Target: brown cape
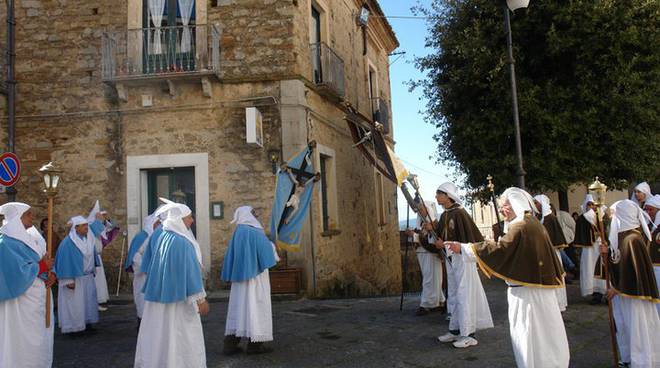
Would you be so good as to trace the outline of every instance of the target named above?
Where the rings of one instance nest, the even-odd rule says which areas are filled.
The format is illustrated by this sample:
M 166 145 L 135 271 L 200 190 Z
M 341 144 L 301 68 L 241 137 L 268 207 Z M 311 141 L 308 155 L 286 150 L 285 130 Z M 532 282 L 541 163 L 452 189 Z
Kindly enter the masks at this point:
M 543 218 L 543 225 L 547 231 L 554 248 L 558 250 L 567 247 L 567 243 L 565 237 L 558 220 L 554 214 L 549 214 Z
M 655 303 L 660 303 L 660 299 L 652 263 L 649 254 L 647 246 L 647 242 L 638 229 L 622 231 L 618 235 L 620 258 L 619 263 L 613 263 L 610 257 L 608 257 L 609 261 L 611 285 L 621 296 L 651 301 Z
M 511 283 L 526 286 L 545 288 L 558 288 L 564 286 L 563 278 L 564 271 L 546 231 L 541 222 L 530 214 L 525 214 L 524 220 L 510 225 L 507 233 L 496 242 L 488 240 L 480 243 L 473 243 L 474 250 L 477 257 L 479 266 L 488 277 L 492 275 Z
M 474 222 L 465 209 L 456 204 L 455 205 L 445 210 L 442 214 L 436 228 L 437 232 L 442 239 L 446 241 L 455 241 L 465 243 L 480 242 L 484 240 L 483 236 Z
M 575 235 L 573 246 L 578 247 L 591 247 L 595 241 L 597 237 L 598 232 L 597 228 L 588 221 L 583 214 L 578 217 L 576 222 Z

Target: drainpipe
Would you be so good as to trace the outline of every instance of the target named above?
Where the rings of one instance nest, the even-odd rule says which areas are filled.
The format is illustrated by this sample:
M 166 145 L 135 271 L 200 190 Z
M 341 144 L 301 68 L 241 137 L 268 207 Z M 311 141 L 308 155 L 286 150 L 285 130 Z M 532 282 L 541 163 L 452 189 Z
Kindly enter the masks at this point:
M 7 55 L 6 53 L 7 75 L 6 83 L 7 93 L 8 131 L 8 141 L 7 150 L 10 152 L 15 152 L 15 105 L 16 99 L 15 62 L 15 21 L 14 0 L 7 0 Z M 14 186 L 7 188 L 6 192 L 8 197 L 8 201 L 15 201 L 17 191 Z

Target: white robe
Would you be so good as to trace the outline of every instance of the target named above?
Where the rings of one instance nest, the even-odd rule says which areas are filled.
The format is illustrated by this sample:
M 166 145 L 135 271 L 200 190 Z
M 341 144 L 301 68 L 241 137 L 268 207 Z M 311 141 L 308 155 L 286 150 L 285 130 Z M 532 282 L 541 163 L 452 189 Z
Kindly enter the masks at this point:
M 269 273 L 267 269 L 255 277 L 246 281 L 238 282 L 232 282 L 229 300 L 226 324 L 225 335 L 234 335 L 238 337 L 247 337 L 253 342 L 264 342 L 273 340 L 272 316 Z
M 429 252 L 421 246 L 419 246 L 416 251 L 417 259 L 418 259 L 422 276 L 422 291 L 420 303 L 420 306 L 424 308 L 430 309 L 438 307 L 440 304 L 445 302 L 445 297 L 442 288 L 442 260 L 435 254 Z
M 555 289 L 556 294 L 558 302 L 558 305 L 561 312 L 565 311 L 567 307 L 567 296 L 566 287 L 565 285 L 560 288 Z M 561 257 L 560 250 L 555 249 L 556 253 L 560 263 L 563 268 L 563 263 Z
M 507 292 L 510 333 L 517 367 L 532 368 L 565 368 L 569 366 L 570 354 L 564 324 L 556 297 L 556 292 L 552 289 L 518 286 L 520 287 L 509 287 Z
M 63 279 L 58 281 L 58 315 L 59 325 L 63 333 L 79 332 L 85 330 L 87 324 L 96 324 L 99 320 L 97 294 L 94 276 L 94 251 L 83 253 L 83 269 L 86 275 L 72 279 Z M 73 282 L 76 287 L 72 290 L 65 286 Z
M 98 304 L 105 303 L 109 300 L 109 294 L 106 277 L 103 264 L 102 257 L 103 248 L 101 239 L 97 238 L 95 244 L 97 252 L 99 256 L 99 264 L 95 271 L 95 283 L 97 291 L 97 300 Z
M 45 329 L 46 288 L 43 281 L 36 277 L 33 283 L 20 297 L 0 302 L 0 368 L 44 368 L 51 367 L 53 358 L 54 319 L 53 310 L 54 301 L 51 296 L 51 328 Z
M 134 367 L 139 368 L 206 368 L 205 344 L 201 320 L 198 310 L 197 301 L 205 296 L 204 291 L 179 302 L 167 304 L 145 301 L 144 312 L 138 336 Z
M 594 278 L 594 274 L 597 260 L 600 256 L 598 250 L 598 242 L 589 247 L 582 247 L 582 250 L 580 262 L 580 284 L 582 296 L 589 296 L 596 292 L 602 294 L 606 294 L 606 280 Z
M 456 304 L 457 292 L 457 287 L 455 279 L 453 264 L 449 262 L 449 257 L 446 258 L 444 263 L 446 268 L 447 282 L 447 296 L 446 298 L 447 311 L 450 316 Z
M 454 280 L 456 287 L 456 299 L 451 312 L 451 319 L 449 325 L 449 330 L 459 330 L 461 336 L 467 336 L 479 330 L 494 327 L 488 303 L 477 269 L 476 258 L 470 245 L 466 244 L 461 245 L 462 250 L 461 254 L 451 254 Z
M 133 291 L 134 301 L 136 308 L 138 318 L 142 318 L 145 303 L 144 294 L 142 291 L 144 286 L 146 282 L 147 273 L 140 272 L 142 262 L 142 258 L 146 247 L 148 245 L 148 241 L 149 237 L 147 237 L 136 253 L 133 258 Z
M 631 368 L 655 368 L 660 367 L 660 321 L 657 311 L 654 307 L 654 303 L 648 301 L 616 295 L 612 300 L 612 305 L 617 331 L 616 335 L 622 362 L 631 363 Z

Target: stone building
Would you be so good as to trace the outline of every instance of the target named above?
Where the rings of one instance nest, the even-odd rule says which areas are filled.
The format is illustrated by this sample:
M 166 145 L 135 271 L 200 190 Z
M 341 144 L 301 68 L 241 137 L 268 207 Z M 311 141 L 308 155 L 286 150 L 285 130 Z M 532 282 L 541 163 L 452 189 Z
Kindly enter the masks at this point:
M 61 227 L 70 216 L 87 212 L 97 198 L 128 235 L 128 243 L 140 228 L 143 217 L 157 206 L 157 196 L 174 198 L 189 204 L 196 216 L 195 232 L 201 245 L 209 289 L 222 287 L 219 276 L 223 255 L 232 232 L 230 223 L 234 209 L 241 205 L 252 205 L 267 225 L 275 186 L 274 168 L 313 140 L 317 142 L 314 164 L 324 179 L 313 197 L 311 214 L 304 227 L 302 251 L 286 253 L 286 265 L 302 269 L 303 289 L 312 297 L 392 294 L 400 290 L 401 278 L 395 185 L 380 175 L 353 145 L 347 124 L 366 124 L 378 119 L 384 126 L 388 143 L 393 146 L 388 56 L 399 44 L 376 0 L 23 0 L 17 3 L 17 152 L 24 164 L 17 199 L 35 205 L 39 219 L 45 215 L 45 201 L 37 168 L 51 160 L 64 170 L 56 205 L 56 221 Z M 121 237 L 105 249 L 104 260 L 111 289 L 116 285 L 122 246 Z M 260 144 L 246 143 L 246 108 L 255 108 L 260 112 L 263 131 Z M 346 121 L 347 110 L 357 111 L 362 121 Z

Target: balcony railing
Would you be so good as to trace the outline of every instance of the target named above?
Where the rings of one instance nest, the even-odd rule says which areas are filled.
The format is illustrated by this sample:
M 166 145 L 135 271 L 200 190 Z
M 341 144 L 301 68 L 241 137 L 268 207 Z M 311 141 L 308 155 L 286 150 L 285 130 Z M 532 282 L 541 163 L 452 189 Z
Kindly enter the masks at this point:
M 373 121 L 379 123 L 383 125 L 383 134 L 390 134 L 391 129 L 390 128 L 389 106 L 385 100 L 381 98 L 372 98 L 371 101 Z
M 345 95 L 345 85 L 344 62 L 333 50 L 324 43 L 316 43 L 310 45 L 312 65 L 312 77 L 315 84 L 328 90 L 342 99 Z
M 218 27 L 214 25 L 192 25 L 185 26 L 132 29 L 122 32 L 107 33 L 103 34 L 102 53 L 102 76 L 104 81 L 115 81 L 169 77 L 178 75 L 213 74 L 218 75 L 220 71 L 220 32 Z

